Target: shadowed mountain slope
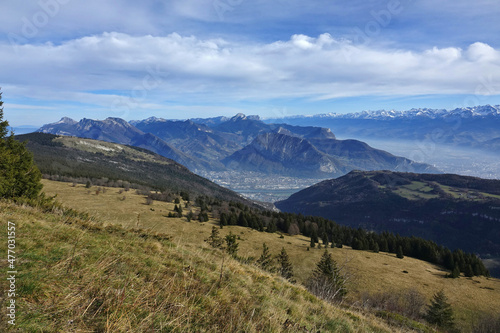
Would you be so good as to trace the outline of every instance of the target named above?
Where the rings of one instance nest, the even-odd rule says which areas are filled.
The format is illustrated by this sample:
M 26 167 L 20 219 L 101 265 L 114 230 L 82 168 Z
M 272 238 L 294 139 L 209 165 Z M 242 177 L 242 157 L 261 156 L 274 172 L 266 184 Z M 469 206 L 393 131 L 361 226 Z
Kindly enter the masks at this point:
M 294 194 L 287 199 L 276 203 L 277 207 L 283 211 L 321 216 L 332 219 L 341 224 L 378 231 L 385 230 L 407 236 L 415 236 L 433 240 L 452 249 L 459 248 L 480 254 L 484 257 L 500 257 L 500 180 L 491 180 L 447 174 L 421 174 L 380 171 L 365 172 L 355 171 L 336 179 L 326 180 Z

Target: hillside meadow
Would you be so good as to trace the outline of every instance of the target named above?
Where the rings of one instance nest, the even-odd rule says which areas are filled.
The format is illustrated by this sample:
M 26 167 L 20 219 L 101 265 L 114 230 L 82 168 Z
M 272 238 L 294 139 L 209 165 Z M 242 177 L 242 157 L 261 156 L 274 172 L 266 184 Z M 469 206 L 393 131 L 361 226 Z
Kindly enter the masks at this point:
M 433 264 L 407 257 L 399 259 L 393 254 L 356 251 L 344 246 L 343 248 L 327 249 L 338 263 L 349 276 L 348 286 L 349 292 L 344 304 L 362 308 L 366 294 L 402 292 L 409 289 L 415 289 L 426 297 L 428 302 L 437 291 L 443 289 L 453 307 L 457 325 L 467 332 L 484 314 L 497 314 L 500 307 L 500 283 L 498 279 L 482 277 L 450 279 L 445 276 L 450 273 Z M 195 221 L 188 222 L 186 218 L 172 218 L 166 217 L 174 208 L 174 203 L 156 201 L 148 205 L 144 196 L 132 191 L 122 191 L 117 188 L 99 188 L 95 186 L 89 189 L 82 185 L 44 180 L 44 191 L 49 195 L 57 195 L 57 199 L 66 206 L 88 213 L 100 221 L 126 228 L 140 228 L 169 235 L 172 244 L 187 251 L 197 251 L 209 247 L 204 241 L 210 234 L 213 225 L 218 225 L 217 221 L 212 219 L 203 223 Z M 308 250 L 310 239 L 299 235 L 293 236 L 267 233 L 236 226 L 226 226 L 220 232 L 223 237 L 230 232 L 239 236 L 239 255 L 252 259 L 258 258 L 262 251 L 262 243 L 266 242 L 272 254 L 277 255 L 283 246 L 289 255 L 293 265 L 296 278 L 302 284 L 310 275 L 324 250 L 312 249 Z M 196 207 L 191 207 L 196 213 Z M 184 208 L 185 213 L 190 209 Z
M 370 314 L 329 304 L 312 295 L 302 286 L 290 283 L 279 277 L 233 259 L 220 250 L 183 242 L 166 234 L 142 229 L 126 229 L 74 211 L 58 208 L 47 210 L 0 200 L 0 227 L 6 231 L 7 221 L 16 226 L 16 292 L 15 325 L 8 325 L 6 320 L 1 321 L 0 331 L 5 332 L 252 332 L 407 332 L 413 329 L 395 327 Z M 413 326 L 428 332 L 433 330 L 413 321 Z M 5 319 L 7 306 L 1 306 L 0 315 Z M 0 287 L 7 289 L 7 281 L 3 279 Z M 2 247 L 1 256 L 6 257 L 5 247 Z M 7 243 L 3 232 L 0 241 Z M 2 305 L 7 301 L 2 292 Z

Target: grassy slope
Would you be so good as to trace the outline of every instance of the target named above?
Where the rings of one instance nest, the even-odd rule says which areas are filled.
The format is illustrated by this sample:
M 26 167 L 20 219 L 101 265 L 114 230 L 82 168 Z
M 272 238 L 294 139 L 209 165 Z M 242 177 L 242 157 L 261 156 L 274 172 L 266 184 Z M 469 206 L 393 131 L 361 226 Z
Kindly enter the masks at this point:
M 245 265 L 227 257 L 221 251 L 208 248 L 202 241 L 195 245 L 176 236 L 171 240 L 158 233 L 129 230 L 67 215 L 62 211 L 46 213 L 32 207 L 23 207 L 0 200 L 0 220 L 2 230 L 6 230 L 7 221 L 15 222 L 17 239 L 17 310 L 16 327 L 19 332 L 254 332 L 298 332 L 302 331 L 379 332 L 397 331 L 376 318 L 336 307 L 319 300 L 299 286 L 290 284 L 282 279 L 264 272 L 251 265 Z M 5 318 L 3 305 L 0 315 Z M 2 258 L 6 257 L 3 245 Z M 1 241 L 5 244 L 4 232 Z
M 396 186 L 392 191 L 397 194 L 408 199 L 413 200 L 439 198 L 439 194 L 435 193 L 429 193 L 434 189 L 426 183 L 418 181 L 412 181 L 412 183 L 407 185 Z M 433 184 L 441 189 L 445 193 L 451 195 L 455 199 L 466 199 L 478 201 L 482 201 L 485 199 L 499 199 L 500 195 L 474 190 L 470 191 L 467 189 L 445 185 L 434 181 Z
M 500 306 L 500 280 L 482 277 L 451 279 L 446 279 L 445 275 L 449 273 L 434 265 L 410 258 L 398 259 L 392 254 L 382 253 L 378 254 L 345 248 L 330 250 L 336 260 L 341 264 L 345 262 L 352 274 L 349 297 L 351 301 L 356 301 L 363 292 L 373 293 L 380 291 L 399 290 L 415 287 L 429 299 L 437 291 L 443 288 L 453 305 L 459 325 L 466 328 L 481 313 L 495 313 Z M 66 183 L 44 181 L 47 194 L 58 194 L 59 200 L 69 207 L 85 210 L 95 215 L 100 219 L 128 227 L 140 227 L 168 233 L 173 236 L 172 242 L 180 246 L 196 248 L 204 245 L 202 240 L 208 237 L 214 220 L 207 223 L 189 222 L 184 219 L 163 217 L 173 209 L 173 203 L 155 202 L 150 206 L 144 204 L 144 198 L 132 192 L 117 193 L 118 189 L 110 189 L 96 196 L 94 191 L 90 191 L 81 186 L 73 187 Z M 281 247 L 285 247 L 292 260 L 297 278 L 302 282 L 307 278 L 321 255 L 322 251 L 316 250 L 306 251 L 310 240 L 301 236 L 286 236 L 282 239 L 276 234 L 264 233 L 236 226 L 221 229 L 222 236 L 230 232 L 240 235 L 240 255 L 257 257 L 261 254 L 262 243 L 266 242 L 273 254 L 277 254 Z M 124 194 L 127 198 L 121 201 Z
M 222 199 L 243 202 L 248 205 L 253 205 L 250 201 L 244 199 L 238 194 L 211 182 L 191 172 L 185 167 L 173 161 L 145 149 L 89 139 L 53 135 L 41 133 L 33 133 L 26 135 L 16 136 L 21 141 L 28 141 L 27 148 L 34 153 L 34 161 L 43 174 L 75 177 L 94 178 L 99 179 L 104 178 L 127 181 L 134 184 L 144 185 L 151 188 L 168 189 L 175 192 L 182 191 L 197 195 L 206 195 Z

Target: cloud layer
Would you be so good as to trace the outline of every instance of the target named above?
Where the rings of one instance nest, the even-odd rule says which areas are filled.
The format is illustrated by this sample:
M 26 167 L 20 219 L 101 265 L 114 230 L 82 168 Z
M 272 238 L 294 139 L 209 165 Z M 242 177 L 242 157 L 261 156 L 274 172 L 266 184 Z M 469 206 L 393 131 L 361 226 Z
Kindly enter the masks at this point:
M 0 56 L 2 60 L 2 79 L 8 86 L 31 90 L 37 98 L 55 99 L 80 93 L 90 93 L 99 91 L 99 95 L 117 95 L 136 89 L 155 90 L 157 94 L 172 98 L 193 94 L 211 99 L 262 99 L 292 97 L 328 98 L 370 95 L 472 94 L 481 79 L 487 78 L 493 73 L 500 73 L 500 52 L 487 44 L 476 42 L 464 49 L 454 47 L 442 48 L 435 47 L 421 52 L 389 48 L 383 49 L 336 39 L 327 33 L 314 37 L 297 34 L 287 40 L 268 43 L 242 43 L 221 39 L 201 39 L 194 36 L 183 36 L 173 33 L 163 37 L 148 36 L 133 36 L 121 33 L 105 33 L 72 40 L 56 45 L 49 43 L 34 45 L 0 45 Z

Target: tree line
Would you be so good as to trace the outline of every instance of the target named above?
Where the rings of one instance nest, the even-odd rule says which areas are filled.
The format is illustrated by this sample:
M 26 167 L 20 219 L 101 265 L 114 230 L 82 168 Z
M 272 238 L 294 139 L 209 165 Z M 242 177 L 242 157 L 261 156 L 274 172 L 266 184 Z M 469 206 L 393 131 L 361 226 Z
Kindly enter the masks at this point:
M 310 247 L 336 247 L 349 246 L 356 250 L 394 253 L 400 258 L 406 256 L 422 260 L 442 266 L 451 271 L 450 277 L 458 277 L 461 272 L 467 277 L 476 276 L 489 276 L 489 272 L 481 260 L 474 253 L 467 253 L 459 249 L 451 250 L 434 242 L 420 238 L 402 236 L 388 232 L 377 233 L 358 228 L 340 225 L 331 220 L 316 216 L 305 216 L 301 214 L 278 212 L 254 209 L 239 202 L 224 203 L 219 200 L 213 200 L 208 197 L 198 197 L 197 202 L 205 211 L 209 209 L 219 221 L 221 227 L 228 225 L 236 225 L 270 233 L 277 232 L 286 233 L 291 235 L 302 234 L 311 238 Z

